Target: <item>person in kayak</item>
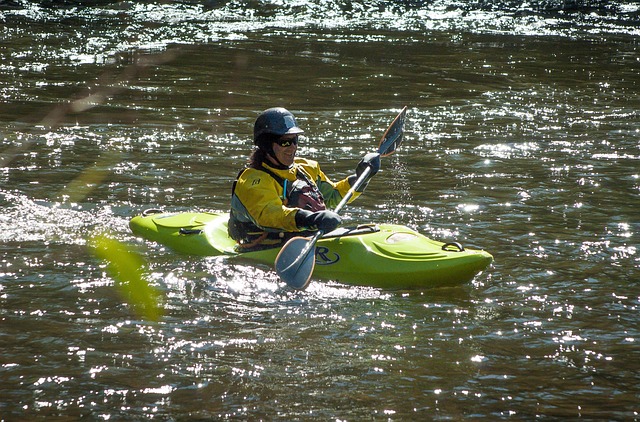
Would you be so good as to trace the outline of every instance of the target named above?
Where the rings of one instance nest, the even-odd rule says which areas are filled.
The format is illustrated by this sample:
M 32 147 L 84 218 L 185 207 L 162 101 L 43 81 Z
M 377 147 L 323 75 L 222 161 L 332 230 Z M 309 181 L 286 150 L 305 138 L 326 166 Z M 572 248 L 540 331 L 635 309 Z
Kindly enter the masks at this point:
M 357 165 L 355 174 L 334 183 L 324 173 L 317 162 L 296 156 L 299 138 L 304 131 L 298 127 L 294 115 L 284 108 L 277 107 L 264 110 L 255 120 L 253 142 L 256 147 L 249 158 L 249 167 L 242 170 L 233 184 L 229 225 L 229 235 L 238 242 L 238 250 L 251 251 L 281 246 L 290 238 L 296 235 L 307 235 L 318 230 L 329 232 L 337 228 L 342 222 L 340 215 L 326 208 L 336 206 L 367 167 L 371 168 L 368 178 L 352 197 L 351 202 L 364 190 L 370 178 L 376 174 L 380 166 L 380 153 L 368 153 Z

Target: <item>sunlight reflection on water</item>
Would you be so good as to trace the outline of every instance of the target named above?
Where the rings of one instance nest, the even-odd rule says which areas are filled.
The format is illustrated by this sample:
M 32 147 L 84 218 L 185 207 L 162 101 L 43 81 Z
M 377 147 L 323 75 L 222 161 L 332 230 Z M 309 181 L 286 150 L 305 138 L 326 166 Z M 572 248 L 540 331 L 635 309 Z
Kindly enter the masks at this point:
M 3 101 L 2 148 L 11 154 L 0 173 L 0 300 L 2 308 L 3 381 L 0 391 L 8 417 L 126 418 L 372 419 L 556 418 L 629 419 L 638 418 L 638 245 L 637 198 L 640 193 L 638 165 L 636 25 L 629 21 L 639 6 L 620 4 L 618 16 L 602 12 L 537 14 L 530 10 L 473 10 L 439 1 L 430 8 L 385 9 L 358 2 L 350 4 L 300 2 L 259 10 L 232 2 L 210 9 L 188 4 L 124 4 L 95 9 L 29 7 L 21 11 L 0 10 L 9 49 L 1 54 L 0 97 Z M 389 221 L 414 227 L 434 238 L 459 241 L 487 249 L 496 257 L 494 264 L 466 288 L 396 292 L 314 280 L 306 292 L 289 291 L 270 269 L 227 259 L 186 257 L 132 236 L 127 219 L 145 208 L 227 210 L 230 185 L 250 150 L 251 125 L 258 111 L 276 102 L 294 110 L 309 134 L 299 152 L 320 161 L 331 176 L 342 177 L 352 173 L 359 157 L 375 145 L 391 114 L 404 104 L 410 105 L 405 142 L 395 156 L 389 157 L 363 197 L 344 211 L 348 221 Z M 85 250 L 86 236 L 94 229 L 110 229 L 148 260 L 149 280 L 164 291 L 166 316 L 156 324 L 138 320 L 113 292 L 113 281 Z M 120 85 L 127 88 L 94 109 L 70 115 L 56 131 L 34 126 L 53 104 L 66 101 L 84 89 Z M 111 78 L 146 53 L 160 52 L 177 45 L 178 58 L 128 81 Z M 83 199 L 70 199 L 68 185 L 115 152 L 113 171 L 104 182 L 81 179 Z

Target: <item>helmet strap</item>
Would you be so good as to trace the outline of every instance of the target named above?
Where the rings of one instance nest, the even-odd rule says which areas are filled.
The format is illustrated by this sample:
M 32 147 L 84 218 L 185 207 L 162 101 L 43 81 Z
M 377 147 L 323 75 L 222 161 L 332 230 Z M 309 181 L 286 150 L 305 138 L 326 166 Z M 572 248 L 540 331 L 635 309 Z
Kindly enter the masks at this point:
M 275 168 L 285 170 L 283 169 L 288 169 L 292 166 L 287 166 L 282 163 L 275 155 L 272 148 L 271 147 L 271 151 L 267 153 L 268 156 L 271 161 L 272 159 L 272 163 L 269 163 Z M 277 165 L 273 165 L 275 163 Z

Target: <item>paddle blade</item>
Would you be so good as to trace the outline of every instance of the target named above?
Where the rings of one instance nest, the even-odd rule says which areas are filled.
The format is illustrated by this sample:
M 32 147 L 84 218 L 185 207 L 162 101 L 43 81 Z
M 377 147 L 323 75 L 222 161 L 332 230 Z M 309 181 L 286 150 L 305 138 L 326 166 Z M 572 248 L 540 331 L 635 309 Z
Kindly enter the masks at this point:
M 404 124 L 405 122 L 407 107 L 405 106 L 390 125 L 381 139 L 378 151 L 382 156 L 387 156 L 393 153 L 401 143 L 403 139 Z
M 290 287 L 301 290 L 305 289 L 308 285 L 315 266 L 315 242 L 310 243 L 309 238 L 299 237 L 294 237 L 287 242 L 278 255 L 275 262 L 275 268 L 278 275 Z

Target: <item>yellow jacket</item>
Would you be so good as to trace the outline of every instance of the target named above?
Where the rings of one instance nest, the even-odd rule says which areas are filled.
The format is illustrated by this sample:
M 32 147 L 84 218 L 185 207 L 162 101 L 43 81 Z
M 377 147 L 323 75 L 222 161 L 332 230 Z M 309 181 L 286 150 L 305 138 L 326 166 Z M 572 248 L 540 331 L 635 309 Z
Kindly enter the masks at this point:
M 295 218 L 298 208 L 288 207 L 284 197 L 284 189 L 280 182 L 272 177 L 268 172 L 252 168 L 246 168 L 238 177 L 232 198 L 231 209 L 232 217 L 243 223 L 251 223 L 261 230 L 272 233 L 285 232 L 298 232 L 305 229 L 296 227 Z M 324 198 L 325 205 L 330 209 L 335 207 L 349 190 L 351 186 L 348 177 L 335 183 L 326 176 L 316 161 L 300 158 L 296 158 L 290 169 L 276 169 L 263 162 L 263 167 L 284 180 L 295 183 L 298 170 L 302 172 L 318 187 Z M 353 201 L 360 194 L 355 192 L 349 202 Z

